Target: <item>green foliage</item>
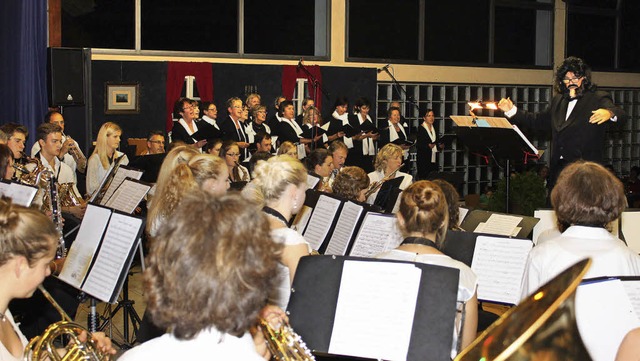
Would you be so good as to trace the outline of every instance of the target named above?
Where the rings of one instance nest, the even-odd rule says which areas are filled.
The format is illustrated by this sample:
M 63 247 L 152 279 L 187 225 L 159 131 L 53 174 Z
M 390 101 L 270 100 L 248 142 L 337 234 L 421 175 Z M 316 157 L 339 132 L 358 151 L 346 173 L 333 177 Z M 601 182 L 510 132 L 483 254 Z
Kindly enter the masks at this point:
M 528 216 L 533 216 L 534 211 L 545 206 L 546 192 L 543 179 L 534 172 L 527 172 L 523 173 L 519 173 L 513 176 L 510 181 L 510 206 L 512 214 L 518 214 Z M 502 178 L 498 185 L 498 188 L 489 202 L 489 210 L 497 212 L 505 212 L 506 186 L 506 179 Z

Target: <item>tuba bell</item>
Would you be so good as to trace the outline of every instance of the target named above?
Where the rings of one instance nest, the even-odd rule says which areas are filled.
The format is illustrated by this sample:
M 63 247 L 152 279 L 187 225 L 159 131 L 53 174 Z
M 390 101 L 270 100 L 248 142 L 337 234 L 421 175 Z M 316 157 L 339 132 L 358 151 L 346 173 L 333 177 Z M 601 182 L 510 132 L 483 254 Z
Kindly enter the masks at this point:
M 109 360 L 110 354 L 101 352 L 96 342 L 92 339 L 90 334 L 87 329 L 78 324 L 73 322 L 63 309 L 62 309 L 48 292 L 40 284 L 38 287 L 45 297 L 61 315 L 62 321 L 57 322 L 49 326 L 42 335 L 34 337 L 27 345 L 24 352 L 24 360 L 30 361 L 35 360 L 74 361 L 87 360 L 96 361 Z M 60 356 L 53 342 L 62 336 L 68 336 L 70 341 L 66 348 L 66 352 L 64 356 Z M 86 332 L 86 341 L 81 341 L 79 335 Z
M 581 360 L 585 361 L 592 360 L 580 337 L 575 316 L 575 294 L 576 290 L 591 264 L 591 259 L 585 259 L 570 267 L 541 287 L 515 307 L 506 312 L 456 357 L 454 361 L 487 360 L 515 360 L 519 361 L 530 360 Z

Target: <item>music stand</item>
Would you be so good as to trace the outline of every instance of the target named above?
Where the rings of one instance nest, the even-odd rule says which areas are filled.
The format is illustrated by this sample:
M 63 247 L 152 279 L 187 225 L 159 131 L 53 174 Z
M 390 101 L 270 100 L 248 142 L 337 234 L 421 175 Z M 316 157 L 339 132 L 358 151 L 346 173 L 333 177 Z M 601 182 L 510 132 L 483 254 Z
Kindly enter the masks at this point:
M 506 210 L 509 214 L 510 184 L 510 161 L 525 158 L 529 151 L 539 157 L 542 153 L 537 150 L 518 128 L 510 124 L 506 118 L 492 117 L 456 116 L 453 115 L 449 117 L 456 123 L 455 131 L 457 135 L 462 141 L 469 151 L 485 155 L 487 157 L 492 157 L 497 164 L 501 160 L 505 162 L 506 196 Z
M 386 213 L 391 213 L 399 195 L 401 192 L 400 187 L 405 177 L 396 177 L 398 178 L 391 179 L 384 182 L 380 188 L 374 202 L 374 205 L 378 206 L 385 210 Z
M 482 210 L 474 210 L 469 212 L 459 227 L 469 232 L 474 232 L 480 223 L 485 222 L 494 214 L 509 215 L 504 213 L 494 212 Z M 535 226 L 539 221 L 539 219 L 534 217 L 518 215 L 517 217 L 521 217 L 522 219 L 518 225 L 521 229 L 515 237 L 518 238 L 529 238 L 529 237 Z
M 334 325 L 341 280 L 345 261 L 384 262 L 411 264 L 421 269 L 422 273 L 413 322 L 407 360 L 450 360 L 453 331 L 453 323 L 456 313 L 456 305 L 459 271 L 452 268 L 416 263 L 376 259 L 339 256 L 306 256 L 300 260 L 293 283 L 291 297 L 287 308 L 292 326 L 313 352 L 322 355 L 324 360 L 331 359 L 344 359 L 355 360 L 355 358 L 342 356 L 332 358 L 328 353 Z

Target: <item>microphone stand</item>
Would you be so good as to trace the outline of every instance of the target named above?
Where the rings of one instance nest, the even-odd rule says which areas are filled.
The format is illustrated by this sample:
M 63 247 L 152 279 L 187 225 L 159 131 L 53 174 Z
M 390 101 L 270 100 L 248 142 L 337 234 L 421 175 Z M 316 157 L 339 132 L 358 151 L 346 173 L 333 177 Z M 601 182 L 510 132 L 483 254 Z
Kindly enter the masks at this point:
M 389 67 L 387 65 L 381 69 L 386 73 L 387 73 L 392 80 L 393 87 L 396 92 L 401 99 L 403 95 L 406 100 L 416 108 L 417 112 L 417 117 L 420 118 L 420 110 L 418 105 L 414 98 L 408 95 L 405 90 L 399 83 L 392 73 L 389 71 Z M 413 128 L 413 124 L 410 124 L 410 127 Z
M 297 70 L 301 70 L 307 75 L 308 79 L 312 81 L 313 91 L 312 98 L 317 105 L 318 93 L 318 88 L 326 98 L 330 101 L 330 96 L 328 92 L 322 87 L 317 79 L 308 69 L 303 63 L 303 59 L 301 58 L 297 66 Z M 312 141 L 309 148 L 313 151 L 315 147 L 316 126 L 313 124 L 311 131 L 311 139 Z

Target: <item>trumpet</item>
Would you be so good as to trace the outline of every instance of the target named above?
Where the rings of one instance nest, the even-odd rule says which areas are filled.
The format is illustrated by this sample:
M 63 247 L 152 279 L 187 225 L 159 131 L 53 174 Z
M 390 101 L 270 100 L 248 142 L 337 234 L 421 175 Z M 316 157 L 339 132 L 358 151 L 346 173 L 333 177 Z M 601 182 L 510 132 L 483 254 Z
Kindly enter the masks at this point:
M 90 334 L 87 329 L 74 322 L 46 290 L 40 284 L 38 288 L 61 316 L 62 321 L 57 322 L 48 327 L 42 335 L 34 337 L 27 345 L 24 352 L 24 359 L 29 361 L 34 360 L 42 360 L 46 359 L 60 361 L 70 361 L 91 360 L 96 361 L 109 360 L 109 354 L 101 352 L 96 342 L 92 339 Z M 64 335 L 69 336 L 70 341 L 66 348 L 67 351 L 64 356 L 59 356 L 53 341 Z M 81 341 L 79 335 L 85 332 L 87 337 L 86 341 Z
M 68 136 L 63 133 L 61 134 L 66 138 L 65 142 L 71 140 L 71 144 L 68 147 L 68 152 L 73 158 L 77 165 L 78 170 L 82 173 L 85 171 L 87 162 L 86 158 L 75 145 L 75 141 L 69 136 Z
M 400 165 L 400 166 L 388 175 L 381 179 L 381 180 L 371 183 L 369 187 L 365 193 L 365 198 L 367 198 L 373 194 L 379 191 L 384 182 L 394 178 L 399 170 L 402 168 L 403 164 Z

